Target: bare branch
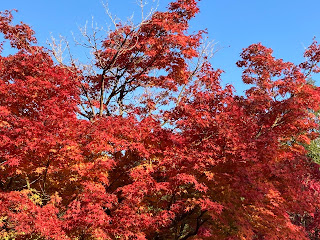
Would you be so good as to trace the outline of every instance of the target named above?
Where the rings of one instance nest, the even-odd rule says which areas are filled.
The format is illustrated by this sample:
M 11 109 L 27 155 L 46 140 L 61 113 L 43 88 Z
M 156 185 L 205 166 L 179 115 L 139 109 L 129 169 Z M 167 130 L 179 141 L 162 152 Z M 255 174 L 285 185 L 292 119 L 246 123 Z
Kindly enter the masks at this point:
M 64 65 L 63 62 L 63 55 L 66 49 L 66 46 L 64 45 L 65 41 L 65 38 L 60 35 L 59 37 L 59 41 L 57 43 L 57 41 L 52 35 L 51 38 L 51 42 L 48 42 L 48 43 L 52 50 L 53 55 L 58 62 L 59 64 Z
M 81 87 L 85 94 L 90 106 L 93 116 L 93 117 L 96 116 L 96 115 L 93 103 L 92 104 L 92 99 L 90 97 L 88 92 L 85 88 L 83 84 L 81 84 Z
M 119 19 L 115 16 L 112 15 L 109 8 L 108 4 L 108 0 L 104 3 L 103 1 L 102 4 L 104 7 L 106 13 L 109 18 L 113 24 L 115 29 L 118 29 L 118 26 L 117 21 L 121 20 Z

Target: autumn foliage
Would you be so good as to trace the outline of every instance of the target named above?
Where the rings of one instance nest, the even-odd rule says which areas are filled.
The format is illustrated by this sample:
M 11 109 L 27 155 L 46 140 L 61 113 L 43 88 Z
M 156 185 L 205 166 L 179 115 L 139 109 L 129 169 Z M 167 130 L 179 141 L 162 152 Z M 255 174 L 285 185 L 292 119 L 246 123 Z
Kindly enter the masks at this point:
M 50 50 L 37 45 L 32 28 L 22 23 L 14 25 L 11 11 L 4 11 L 0 16 L 0 30 L 7 42 L 2 47 L 11 46 L 12 55 L 0 55 L 0 239 L 134 239 L 175 240 L 195 239 L 317 239 L 320 228 L 320 174 L 319 167 L 307 154 L 306 146 L 317 137 L 318 120 L 315 114 L 319 109 L 320 99 L 319 89 L 307 81 L 311 74 L 319 71 L 320 47 L 315 41 L 305 52 L 306 61 L 298 65 L 274 58 L 270 49 L 256 43 L 243 50 L 238 66 L 243 69 L 242 81 L 252 86 L 243 97 L 235 94 L 232 86 L 222 87 L 220 83 L 221 70 L 213 68 L 201 47 L 204 31 L 189 34 L 189 22 L 199 11 L 196 0 L 176 0 L 163 12 L 157 11 L 136 26 L 118 23 L 94 51 L 96 71 L 88 71 L 72 63 L 65 65 L 54 60 Z

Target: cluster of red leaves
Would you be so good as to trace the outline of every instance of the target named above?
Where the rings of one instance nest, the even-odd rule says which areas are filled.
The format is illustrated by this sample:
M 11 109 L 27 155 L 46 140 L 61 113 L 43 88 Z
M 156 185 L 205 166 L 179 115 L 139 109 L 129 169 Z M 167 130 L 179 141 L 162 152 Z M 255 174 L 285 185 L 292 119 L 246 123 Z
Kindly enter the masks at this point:
M 97 66 L 103 74 L 88 77 L 75 68 L 55 64 L 47 50 L 34 45 L 33 31 L 25 24 L 13 25 L 11 13 L 6 11 L 0 15 L 0 30 L 17 50 L 15 54 L 0 57 L 0 238 L 34 239 L 231 239 L 307 239 L 315 235 L 320 228 L 319 207 L 320 176 L 319 167 L 308 158 L 304 146 L 316 137 L 315 131 L 318 127 L 314 112 L 318 110 L 320 102 L 319 89 L 307 83 L 306 79 L 320 60 L 319 47 L 315 41 L 306 52 L 307 61 L 299 66 L 273 58 L 271 50 L 259 44 L 253 44 L 243 51 L 238 66 L 243 68 L 243 82 L 255 85 L 242 97 L 233 94 L 232 86 L 221 88 L 219 80 L 221 71 L 213 69 L 204 58 L 196 70 L 191 70 L 188 61 L 201 56 L 198 49 L 203 32 L 187 35 L 188 22 L 199 11 L 196 0 L 178 0 L 170 4 L 167 12 L 156 12 L 137 28 L 121 25 L 105 39 L 101 49 L 95 52 Z M 157 87 L 173 93 L 181 90 L 179 97 L 170 97 L 165 111 L 151 112 L 148 104 L 157 109 L 157 99 L 150 96 L 136 105 L 128 105 L 126 114 L 116 111 L 111 99 L 116 97 L 120 102 L 127 93 L 146 86 Z M 165 73 L 155 77 L 150 74 L 156 69 Z M 91 101 L 94 95 L 100 96 L 100 101 Z M 102 98 L 106 93 L 110 93 L 109 98 Z M 303 225 L 307 216 L 309 223 Z M 80 106 L 85 106 L 81 113 Z

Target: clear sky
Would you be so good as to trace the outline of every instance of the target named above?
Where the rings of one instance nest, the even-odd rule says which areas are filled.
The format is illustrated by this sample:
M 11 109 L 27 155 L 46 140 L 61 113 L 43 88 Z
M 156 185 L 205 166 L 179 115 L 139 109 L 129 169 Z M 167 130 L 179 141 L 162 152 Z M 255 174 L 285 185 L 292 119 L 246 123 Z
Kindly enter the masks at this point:
M 320 0 L 201 0 L 200 5 L 200 13 L 191 23 L 193 30 L 205 29 L 209 30 L 209 39 L 215 41 L 220 49 L 212 60 L 213 67 L 224 69 L 223 83 L 232 83 L 240 95 L 245 88 L 240 79 L 241 71 L 236 67 L 235 63 L 239 58 L 241 50 L 253 43 L 260 42 L 266 46 L 272 48 L 276 57 L 297 63 L 303 62 L 303 49 L 311 43 L 314 36 L 320 41 Z M 91 21 L 92 15 L 100 25 L 109 24 L 101 0 L 0 0 L 0 11 L 7 9 L 16 9 L 20 11 L 15 15 L 15 19 L 30 24 L 35 31 L 40 44 L 45 44 L 51 33 L 55 36 L 63 35 L 72 40 L 71 32 L 78 33 L 78 27 L 84 25 L 87 20 Z M 110 11 L 123 19 L 135 13 L 135 19 L 139 19 L 140 15 L 135 0 L 109 0 Z M 170 0 L 159 0 L 159 10 L 164 10 Z M 320 84 L 320 77 L 315 77 L 318 86 Z M 151 4 L 153 0 L 148 0 Z

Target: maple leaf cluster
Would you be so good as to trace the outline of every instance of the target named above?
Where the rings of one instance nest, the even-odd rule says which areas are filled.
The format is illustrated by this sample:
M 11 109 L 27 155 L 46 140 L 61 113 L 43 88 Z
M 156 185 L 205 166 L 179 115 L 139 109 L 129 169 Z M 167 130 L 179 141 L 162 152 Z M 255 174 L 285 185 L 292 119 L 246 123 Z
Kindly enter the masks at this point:
M 317 136 L 318 122 L 316 113 L 319 109 L 320 89 L 307 81 L 311 73 L 317 72 L 320 59 L 320 47 L 315 40 L 305 53 L 306 61 L 298 65 L 274 58 L 270 49 L 256 43 L 243 50 L 238 66 L 243 69 L 242 81 L 253 86 L 242 96 L 235 95 L 232 86 L 222 87 L 220 83 L 221 70 L 213 68 L 201 47 L 204 31 L 188 34 L 189 22 L 199 11 L 197 0 L 175 0 L 164 12 L 157 11 L 136 26 L 118 23 L 94 52 L 96 73 L 89 73 L 73 64 L 68 66 L 55 62 L 49 49 L 37 45 L 33 30 L 24 23 L 14 25 L 11 11 L 0 13 L 0 31 L 15 52 L 10 55 L 0 55 L 0 239 L 7 239 L 178 239 L 317 239 L 320 228 L 319 202 L 320 180 L 319 166 L 308 154 L 306 148 Z

